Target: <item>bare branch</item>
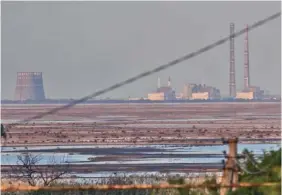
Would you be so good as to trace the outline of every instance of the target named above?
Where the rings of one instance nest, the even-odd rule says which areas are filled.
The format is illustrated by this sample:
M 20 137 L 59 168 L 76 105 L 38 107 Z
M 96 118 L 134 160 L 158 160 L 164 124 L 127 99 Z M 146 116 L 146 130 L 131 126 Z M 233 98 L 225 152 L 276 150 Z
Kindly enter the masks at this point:
M 34 186 L 39 184 L 43 184 L 44 186 L 48 186 L 68 173 L 69 173 L 69 163 L 64 166 L 57 166 L 61 163 L 65 161 L 62 160 L 59 162 L 56 161 L 55 156 L 53 156 L 49 159 L 48 164 L 49 165 L 40 165 L 40 161 L 44 158 L 40 155 L 34 155 L 30 153 L 24 153 L 20 155 L 17 155 L 17 161 L 16 165 L 11 165 L 12 173 L 10 174 L 10 178 L 15 178 L 19 180 L 25 181 L 30 184 L 28 185 Z

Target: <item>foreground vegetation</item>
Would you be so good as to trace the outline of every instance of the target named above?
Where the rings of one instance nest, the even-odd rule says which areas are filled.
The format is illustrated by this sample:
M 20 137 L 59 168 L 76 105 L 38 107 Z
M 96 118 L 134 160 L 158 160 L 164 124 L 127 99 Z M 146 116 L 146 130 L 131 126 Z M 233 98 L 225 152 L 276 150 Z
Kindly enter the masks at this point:
M 244 152 L 247 157 L 245 161 L 240 163 L 241 170 L 241 174 L 239 176 L 239 182 L 253 182 L 257 183 L 270 182 L 281 182 L 281 148 L 276 151 L 265 152 L 260 159 L 255 159 L 254 155 L 246 149 Z M 209 188 L 205 189 L 157 189 L 151 190 L 147 189 L 143 190 L 136 189 L 132 190 L 111 190 L 107 191 L 87 190 L 82 190 L 58 192 L 42 191 L 19 193 L 21 192 L 13 193 L 2 193 L 8 195 L 20 194 L 31 195 L 91 195 L 98 195 L 102 194 L 107 195 L 185 195 L 219 195 L 219 189 Z M 141 184 L 158 183 L 161 181 L 156 178 L 149 178 L 151 179 L 141 177 L 137 178 L 125 177 L 113 177 L 109 179 L 105 179 L 98 181 L 94 183 L 87 181 L 80 183 L 75 182 L 75 183 L 64 183 L 54 180 L 44 185 L 51 186 L 58 186 L 70 185 L 79 187 L 79 186 L 87 184 Z M 240 188 L 235 191 L 228 192 L 228 195 L 281 195 L 281 186 L 277 187 L 260 187 L 244 188 Z M 167 182 L 173 184 L 184 184 L 185 182 L 184 178 L 168 178 Z M 216 178 L 207 178 L 203 183 L 210 184 L 216 184 Z
M 239 182 L 252 182 L 257 183 L 270 182 L 274 182 L 281 183 L 281 148 L 277 151 L 264 152 L 264 155 L 259 159 L 259 163 L 257 163 L 254 159 L 254 155 L 247 150 L 243 151 L 249 155 L 250 157 L 251 158 L 247 160 L 245 164 L 246 170 L 242 172 L 244 173 L 239 177 Z M 261 187 L 245 188 L 241 188 L 237 190 L 234 192 L 230 193 L 230 195 L 243 195 L 241 194 L 248 195 L 281 195 L 281 186 L 277 187 Z

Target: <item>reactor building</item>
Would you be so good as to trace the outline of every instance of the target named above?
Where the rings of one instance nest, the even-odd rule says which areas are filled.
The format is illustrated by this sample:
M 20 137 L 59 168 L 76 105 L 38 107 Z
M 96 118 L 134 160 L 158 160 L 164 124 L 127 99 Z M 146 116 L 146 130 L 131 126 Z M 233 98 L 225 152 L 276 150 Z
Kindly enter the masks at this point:
M 170 77 L 169 77 L 167 86 L 161 86 L 160 79 L 159 77 L 158 80 L 158 86 L 156 91 L 148 94 L 148 100 L 155 101 L 161 101 L 170 100 L 174 100 L 176 99 L 175 92 L 172 88 L 171 85 L 171 81 Z
M 198 100 L 205 100 L 220 99 L 220 90 L 214 87 L 199 84 L 186 84 L 184 85 L 183 94 L 183 99 Z
M 45 94 L 43 84 L 43 79 L 42 72 L 18 72 L 17 75 L 17 79 L 16 83 L 15 94 L 14 99 L 17 101 L 24 101 L 29 100 L 40 101 L 45 100 Z

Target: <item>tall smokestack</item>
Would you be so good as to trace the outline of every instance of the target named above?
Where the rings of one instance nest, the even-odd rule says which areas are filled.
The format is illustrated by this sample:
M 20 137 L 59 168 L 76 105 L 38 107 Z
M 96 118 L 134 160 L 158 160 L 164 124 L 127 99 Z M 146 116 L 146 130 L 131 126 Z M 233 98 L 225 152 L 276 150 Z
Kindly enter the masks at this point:
M 169 76 L 168 81 L 168 87 L 171 87 L 171 80 Z
M 250 85 L 250 81 L 249 66 L 249 51 L 248 34 L 248 25 L 246 25 L 246 34 L 245 41 L 244 58 L 244 88 L 247 89 L 248 89 Z
M 159 89 L 161 87 L 160 78 L 161 77 L 158 77 L 158 81 L 157 86 Z
M 236 88 L 235 71 L 235 45 L 234 36 L 231 35 L 234 35 L 235 27 L 234 23 L 231 23 L 230 26 L 230 65 L 229 86 L 229 93 L 230 97 L 235 97 L 236 95 Z

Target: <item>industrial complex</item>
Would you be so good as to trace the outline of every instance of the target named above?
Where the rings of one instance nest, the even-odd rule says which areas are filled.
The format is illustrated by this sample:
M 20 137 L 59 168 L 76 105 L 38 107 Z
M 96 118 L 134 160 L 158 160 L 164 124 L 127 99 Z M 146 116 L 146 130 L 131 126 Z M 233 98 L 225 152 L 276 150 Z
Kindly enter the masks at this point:
M 199 99 L 203 100 L 214 99 L 220 99 L 220 90 L 215 88 L 216 87 L 206 86 L 204 83 L 203 85 L 199 84 L 200 85 L 194 84 L 185 84 L 184 87 L 183 91 L 183 95 L 182 99 L 193 99 L 191 100 Z
M 259 88 L 261 87 L 250 85 L 250 77 L 249 50 L 249 46 L 248 29 L 248 25 L 246 25 L 245 48 L 244 46 L 244 87 L 242 91 L 236 93 L 236 99 L 262 99 L 264 95 L 264 91 Z M 230 92 L 234 92 L 234 88 L 236 90 L 235 80 L 235 76 L 234 51 L 234 38 L 231 38 L 230 45 L 230 82 Z M 231 24 L 231 36 L 234 32 L 234 24 Z M 234 97 L 233 94 L 235 93 L 230 93 L 230 97 Z
M 159 100 L 163 101 L 168 100 L 172 100 L 176 99 L 175 91 L 172 89 L 171 85 L 171 81 L 170 77 L 169 77 L 167 86 L 161 86 L 160 78 L 158 78 L 158 86 L 156 92 L 150 93 L 148 95 L 148 100 L 154 100 L 152 101 Z
M 161 82 L 159 77 L 158 80 L 157 89 L 150 93 L 148 93 L 146 98 L 131 98 L 128 100 L 147 100 L 156 101 L 179 100 L 220 100 L 221 98 L 220 90 L 215 87 L 209 86 L 205 84 L 198 84 L 190 83 L 184 84 L 183 90 L 179 93 L 176 94 L 175 90 L 172 87 L 171 78 L 169 77 L 166 85 L 161 87 Z M 234 99 L 247 99 L 245 100 L 264 99 L 264 91 L 259 88 L 261 87 L 250 85 L 250 77 L 249 48 L 248 25 L 246 25 L 246 33 L 244 41 L 244 83 L 243 90 L 237 91 L 236 87 L 235 72 L 235 45 L 234 38 L 235 24 L 231 22 L 230 27 L 230 56 L 229 79 L 229 98 Z M 45 100 L 45 94 L 43 84 L 43 76 L 42 72 L 17 72 L 17 82 L 15 92 L 15 100 L 18 101 L 27 101 L 25 100 L 40 101 Z
M 239 91 L 236 90 L 235 67 L 235 45 L 234 38 L 235 24 L 231 22 L 230 27 L 230 57 L 229 80 L 229 97 L 233 99 L 247 99 L 245 100 L 264 99 L 264 91 L 259 88 L 261 87 L 250 85 L 250 79 L 249 48 L 248 25 L 246 25 L 246 33 L 244 47 L 244 85 L 243 90 Z M 220 90 L 214 87 L 208 86 L 204 84 L 185 84 L 182 92 L 176 97 L 175 92 L 171 87 L 171 82 L 169 77 L 168 86 L 166 87 L 160 87 L 160 77 L 158 80 L 158 88 L 156 92 L 148 94 L 148 100 L 171 100 L 175 99 L 192 100 L 212 100 L 221 99 Z
M 199 84 L 185 84 L 182 92 L 177 95 L 171 86 L 171 81 L 170 77 L 169 77 L 167 86 L 161 86 L 160 82 L 160 78 L 158 78 L 158 86 L 156 91 L 148 94 L 148 100 L 156 101 L 157 100 L 163 101 L 168 100 L 180 100 L 178 99 L 185 100 L 203 100 L 220 99 L 220 90 L 215 88 L 216 87 L 206 86 L 204 83 L 203 85 Z

